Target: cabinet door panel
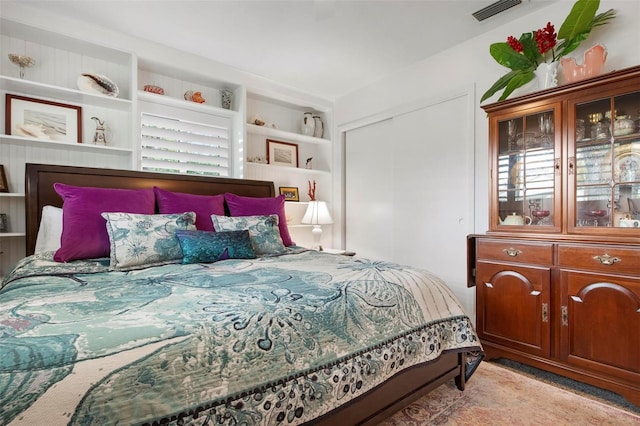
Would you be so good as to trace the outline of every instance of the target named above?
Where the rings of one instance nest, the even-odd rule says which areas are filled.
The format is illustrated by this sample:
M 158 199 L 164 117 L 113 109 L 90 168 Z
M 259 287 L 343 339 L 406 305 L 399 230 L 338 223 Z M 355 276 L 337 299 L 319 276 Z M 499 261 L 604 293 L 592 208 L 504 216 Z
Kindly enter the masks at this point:
M 561 331 L 561 357 L 568 363 L 640 382 L 640 280 L 636 279 L 585 273 L 561 271 L 562 284 L 561 309 L 562 314 Z
M 478 262 L 477 269 L 477 327 L 481 338 L 536 355 L 549 356 L 550 352 L 549 292 L 550 274 L 549 269 Z

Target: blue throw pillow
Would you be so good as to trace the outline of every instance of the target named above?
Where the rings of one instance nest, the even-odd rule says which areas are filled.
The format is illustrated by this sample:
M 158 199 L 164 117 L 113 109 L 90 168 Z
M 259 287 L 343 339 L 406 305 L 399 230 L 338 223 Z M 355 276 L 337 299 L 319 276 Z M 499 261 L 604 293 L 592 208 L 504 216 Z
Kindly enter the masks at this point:
M 183 252 L 182 264 L 201 263 L 209 263 L 227 259 L 251 259 L 256 258 L 251 242 L 248 230 L 221 232 L 184 230 L 177 230 L 176 234 Z

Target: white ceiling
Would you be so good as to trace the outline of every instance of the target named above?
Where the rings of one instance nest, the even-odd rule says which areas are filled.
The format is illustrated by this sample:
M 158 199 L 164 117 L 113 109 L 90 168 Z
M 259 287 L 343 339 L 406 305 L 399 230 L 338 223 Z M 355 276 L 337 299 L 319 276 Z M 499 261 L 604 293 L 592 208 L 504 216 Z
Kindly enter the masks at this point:
M 149 1 L 83 0 L 20 0 L 21 3 L 137 37 L 197 54 L 271 80 L 327 98 L 334 99 L 372 82 L 393 71 L 425 58 L 476 36 L 489 29 L 543 7 L 556 0 L 529 0 L 483 22 L 478 22 L 470 14 L 490 4 L 495 0 L 415 0 L 411 1 L 371 0 L 350 1 L 344 0 L 286 1 L 264 0 L 163 0 Z

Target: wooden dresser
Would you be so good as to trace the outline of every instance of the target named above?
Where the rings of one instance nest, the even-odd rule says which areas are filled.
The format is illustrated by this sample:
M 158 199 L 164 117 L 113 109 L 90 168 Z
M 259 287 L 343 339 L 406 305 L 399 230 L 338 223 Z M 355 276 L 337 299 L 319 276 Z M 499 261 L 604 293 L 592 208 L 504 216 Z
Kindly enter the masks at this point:
M 489 228 L 486 234 L 468 236 L 469 285 L 476 285 L 477 307 L 477 329 L 488 358 L 505 357 L 613 391 L 640 407 L 640 67 L 635 67 L 580 82 L 485 106 L 489 119 L 490 197 Z

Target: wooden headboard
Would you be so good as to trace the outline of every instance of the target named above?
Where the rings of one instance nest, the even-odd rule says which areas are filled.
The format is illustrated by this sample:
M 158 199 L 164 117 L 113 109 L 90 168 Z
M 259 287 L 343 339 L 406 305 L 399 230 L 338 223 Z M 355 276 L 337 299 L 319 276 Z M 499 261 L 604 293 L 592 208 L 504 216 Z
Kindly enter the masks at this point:
M 140 189 L 158 187 L 169 191 L 180 192 L 202 195 L 214 195 L 229 192 L 244 196 L 257 197 L 275 197 L 275 188 L 273 182 L 241 179 L 208 177 L 122 170 L 52 165 L 27 163 L 25 176 L 26 206 L 26 255 L 34 254 L 37 234 L 41 216 L 42 208 L 47 205 L 62 207 L 62 198 L 54 191 L 53 184 L 57 182 L 76 186 L 129 189 Z

